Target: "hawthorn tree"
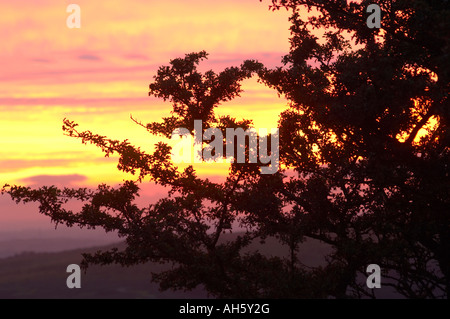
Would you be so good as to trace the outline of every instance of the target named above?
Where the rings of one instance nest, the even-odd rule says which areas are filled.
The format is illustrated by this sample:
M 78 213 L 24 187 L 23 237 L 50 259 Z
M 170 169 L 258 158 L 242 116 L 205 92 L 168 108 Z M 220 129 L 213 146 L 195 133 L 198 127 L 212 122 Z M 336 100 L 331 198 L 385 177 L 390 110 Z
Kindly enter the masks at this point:
M 368 0 L 357 3 L 338 0 L 308 0 L 302 1 L 274 0 L 271 7 L 275 10 L 285 7 L 291 10 L 291 49 L 277 69 L 267 69 L 258 61 L 248 60 L 238 67 L 230 67 L 219 73 L 211 71 L 200 73 L 196 66 L 208 56 L 205 52 L 188 54 L 159 69 L 148 94 L 170 101 L 173 107 L 171 114 L 162 121 L 145 124 L 135 121 L 153 134 L 170 137 L 175 128 L 184 127 L 193 132 L 195 119 L 203 120 L 204 129 L 249 128 L 252 120 L 215 115 L 215 110 L 220 104 L 240 96 L 242 80 L 254 76 L 286 98 L 289 106 L 279 116 L 281 170 L 271 175 L 260 174 L 261 163 L 232 163 L 226 180 L 221 183 L 199 178 L 191 165 L 182 172 L 171 162 L 170 147 L 164 142 L 157 143 L 153 154 L 148 154 L 126 141 L 112 140 L 88 131 L 79 131 L 77 123 L 64 119 L 64 134 L 97 145 L 106 155 L 119 155 L 118 169 L 136 175 L 138 180 L 128 181 L 116 189 L 102 184 L 96 190 L 44 187 L 37 189 L 7 185 L 2 189 L 18 202 L 40 202 L 39 210 L 56 222 L 70 226 L 101 227 L 125 237 L 126 249 L 84 254 L 83 265 L 119 263 L 125 266 L 152 261 L 174 264 L 172 269 L 151 276 L 164 289 L 191 289 L 201 284 L 214 297 L 253 298 L 321 298 L 376 297 L 376 291 L 366 288 L 366 265 L 377 263 L 383 270 L 383 286 L 390 286 L 401 295 L 412 298 L 431 298 L 448 297 L 450 288 L 449 149 L 449 38 L 448 1 L 390 0 L 371 1 L 379 4 L 383 12 L 381 29 L 369 29 L 366 24 Z M 133 202 L 139 194 L 139 184 L 149 180 L 169 188 L 168 197 L 141 209 Z M 320 241 L 330 248 L 323 265 L 308 268 L 298 248 L 308 239 Z M 288 249 L 285 257 L 268 256 L 248 248 L 252 242 L 264 240 L 274 236 Z M 70 211 L 63 206 L 72 198 L 85 203 L 80 212 Z M 223 241 L 224 234 L 233 231 L 232 224 L 240 224 L 240 233 Z
M 291 104 L 289 109 L 282 113 L 280 121 L 281 156 L 286 164 L 307 177 L 296 179 L 288 190 L 299 210 L 303 210 L 301 226 L 304 235 L 329 243 L 335 249 L 323 271 L 333 275 L 332 295 L 337 297 L 371 295 L 356 279 L 368 263 L 378 263 L 384 271 L 385 285 L 391 285 L 401 294 L 408 297 L 448 297 L 450 286 L 449 136 L 449 36 L 449 10 L 448 1 L 362 1 L 358 4 L 345 1 L 273 1 L 274 8 L 287 7 L 293 9 L 291 51 L 284 59 L 284 66 L 264 73 L 265 82 L 287 98 Z M 381 30 L 367 28 L 365 10 L 371 2 L 377 2 L 384 13 Z M 300 7 L 315 11 L 315 15 L 308 19 L 302 18 Z M 323 38 L 317 38 L 314 30 L 322 30 Z M 351 36 L 352 46 L 343 36 L 347 32 Z

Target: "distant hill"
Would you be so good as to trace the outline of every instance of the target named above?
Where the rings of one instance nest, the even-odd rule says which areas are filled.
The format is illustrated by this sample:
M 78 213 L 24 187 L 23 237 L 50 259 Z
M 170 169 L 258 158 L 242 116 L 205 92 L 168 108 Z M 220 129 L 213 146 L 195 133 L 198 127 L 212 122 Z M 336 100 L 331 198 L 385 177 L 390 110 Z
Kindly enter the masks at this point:
M 104 298 L 109 299 L 118 298 L 203 298 L 207 295 L 200 289 L 189 293 L 179 292 L 160 292 L 157 285 L 150 281 L 150 272 L 161 270 L 163 266 L 156 264 L 148 264 L 125 268 L 118 265 L 102 266 L 91 266 L 86 273 L 81 275 L 81 289 L 69 289 L 66 285 L 66 280 L 69 275 L 66 271 L 68 264 L 79 264 L 82 258 L 81 253 L 86 252 L 93 252 L 101 248 L 92 248 L 88 249 L 80 249 L 55 253 L 39 253 L 27 252 L 8 258 L 0 259 L 0 299 L 20 299 L 24 298 L 39 299 L 69 298 L 86 299 Z
M 134 298 L 169 299 L 174 298 L 181 299 L 185 298 L 192 299 L 209 297 L 201 287 L 189 292 L 177 291 L 168 291 L 160 292 L 157 284 L 151 282 L 151 273 L 163 270 L 168 266 L 155 263 L 150 263 L 124 268 L 119 265 L 99 266 L 92 266 L 81 277 L 81 289 L 69 289 L 66 285 L 66 279 L 70 274 L 66 272 L 67 266 L 71 264 L 80 264 L 83 252 L 93 252 L 110 248 L 114 246 L 123 247 L 124 244 L 119 243 L 114 245 L 75 249 L 61 252 L 25 252 L 6 258 L 0 259 L 0 299 L 18 299 L 27 298 L 52 299 L 56 298 L 97 299 Z M 308 241 L 300 247 L 299 255 L 306 266 L 316 266 L 324 264 L 324 257 L 329 250 L 327 246 L 317 241 Z M 263 245 L 257 240 L 245 250 L 258 250 L 265 255 L 286 256 L 287 252 L 286 248 L 280 245 L 275 239 L 271 238 Z M 383 298 L 399 298 L 389 287 L 383 287 L 376 294 Z M 226 239 L 233 239 L 237 234 L 226 235 Z M 53 238 L 50 243 L 55 243 Z M 60 245 L 66 246 L 67 242 Z
M 89 229 L 69 228 L 62 225 L 56 229 L 52 224 L 46 227 L 31 229 L 0 230 L 0 258 L 10 257 L 23 252 L 59 252 L 81 248 L 85 248 L 109 245 L 110 244 L 122 241 L 115 233 L 106 233 L 101 229 Z
M 60 298 L 163 298 L 207 298 L 206 292 L 200 288 L 190 292 L 174 291 L 160 292 L 157 284 L 151 283 L 151 272 L 158 272 L 168 266 L 152 263 L 124 268 L 119 265 L 99 266 L 93 266 L 89 268 L 86 274 L 82 274 L 82 289 L 67 289 L 66 280 L 70 274 L 65 271 L 69 264 L 79 264 L 82 259 L 82 252 L 94 252 L 100 249 L 107 249 L 117 245 L 92 247 L 90 239 L 74 238 L 40 238 L 38 239 L 18 239 L 0 242 L 0 253 L 8 256 L 8 252 L 16 252 L 11 256 L 0 259 L 0 298 L 9 298 L 13 299 L 26 298 L 41 298 L 45 299 Z M 281 256 L 286 255 L 287 251 L 275 239 L 268 239 L 263 246 L 257 241 L 249 246 L 247 250 L 260 250 L 262 254 Z M 305 246 L 300 252 L 310 266 L 320 264 L 324 251 L 316 241 Z M 239 234 L 227 234 L 224 240 L 231 240 Z M 71 247 L 82 247 L 83 243 L 87 248 L 80 248 L 63 251 L 59 251 Z M 119 247 L 124 245 L 119 243 Z
M 96 239 L 94 242 L 92 239 L 82 238 L 76 238 L 57 237 L 53 238 L 45 238 L 23 239 L 13 239 L 0 241 L 0 258 L 10 257 L 25 252 L 59 252 L 81 248 L 87 248 L 102 245 L 110 244 L 115 241 L 104 239 Z

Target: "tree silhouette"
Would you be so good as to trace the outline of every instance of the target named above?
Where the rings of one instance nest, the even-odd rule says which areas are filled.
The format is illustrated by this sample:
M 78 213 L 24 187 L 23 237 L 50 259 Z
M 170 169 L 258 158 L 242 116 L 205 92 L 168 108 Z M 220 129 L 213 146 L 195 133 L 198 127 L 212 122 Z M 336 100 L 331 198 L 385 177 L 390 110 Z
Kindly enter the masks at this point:
M 391 285 L 407 297 L 429 297 L 448 296 L 450 279 L 449 256 L 449 138 L 448 123 L 449 55 L 448 18 L 449 9 L 447 1 L 377 1 L 384 13 L 381 30 L 366 28 L 364 10 L 370 2 L 364 0 L 360 4 L 335 1 L 274 1 L 274 8 L 285 6 L 293 8 L 291 50 L 284 60 L 285 67 L 264 73 L 265 81 L 291 101 L 291 108 L 282 114 L 280 122 L 281 146 L 280 154 L 291 166 L 308 177 L 289 189 L 296 205 L 304 210 L 302 226 L 306 235 L 327 242 L 335 248 L 325 271 L 334 275 L 333 296 L 344 297 L 351 291 L 358 296 L 368 292 L 355 282 L 356 275 L 374 260 L 385 270 L 385 277 L 393 277 Z M 319 13 L 305 22 L 297 9 L 302 5 Z M 326 28 L 323 45 L 311 31 L 319 27 Z M 349 31 L 358 49 L 353 49 L 343 37 L 344 31 Z
M 196 118 L 204 121 L 204 128 L 249 128 L 253 122 L 214 114 L 215 107 L 240 95 L 243 79 L 257 75 L 262 83 L 273 88 L 288 100 L 288 107 L 280 116 L 280 159 L 283 169 L 272 175 L 260 174 L 261 164 L 233 163 L 225 182 L 219 183 L 199 178 L 191 165 L 180 173 L 170 159 L 170 147 L 164 143 L 158 143 L 153 154 L 148 154 L 126 141 L 112 140 L 88 131 L 79 131 L 77 123 L 64 119 L 63 130 L 67 135 L 98 146 L 106 155 L 119 154 L 118 169 L 137 175 L 137 181 L 127 181 L 117 189 L 102 184 L 96 190 L 43 187 L 38 189 L 6 185 L 2 190 L 18 202 L 40 202 L 39 210 L 57 223 L 100 228 L 117 232 L 127 241 L 123 252 L 116 249 L 84 255 L 83 265 L 119 263 L 125 266 L 151 261 L 171 263 L 174 268 L 152 276 L 165 289 L 191 289 L 201 284 L 212 296 L 242 298 L 322 298 L 375 297 L 374 291 L 367 288 L 365 281 L 367 264 L 377 263 L 383 271 L 383 284 L 410 298 L 429 298 L 448 297 L 450 288 L 449 119 L 448 91 L 449 87 L 449 1 L 377 1 L 383 12 L 382 29 L 369 29 L 366 24 L 368 0 L 359 4 L 338 0 L 308 0 L 302 1 L 274 0 L 271 7 L 275 10 L 284 7 L 292 9 L 291 50 L 284 58 L 282 68 L 268 69 L 253 59 L 218 73 L 211 71 L 200 73 L 196 67 L 208 55 L 204 52 L 188 54 L 159 69 L 148 93 L 173 103 L 172 114 L 161 122 L 142 124 L 150 133 L 170 137 L 174 129 L 184 127 L 192 132 Z M 320 240 L 331 248 L 324 266 L 306 267 L 298 249 L 306 239 Z M 139 208 L 133 201 L 139 193 L 139 183 L 148 179 L 169 188 L 169 196 L 145 208 Z M 276 237 L 290 251 L 286 257 L 267 256 L 247 249 L 251 242 Z M 231 231 L 234 223 L 239 223 L 243 231 L 231 241 L 220 240 L 224 233 Z M 78 213 L 67 210 L 64 206 L 72 198 L 86 203 Z M 302 8 L 309 8 L 311 15 L 306 17 Z

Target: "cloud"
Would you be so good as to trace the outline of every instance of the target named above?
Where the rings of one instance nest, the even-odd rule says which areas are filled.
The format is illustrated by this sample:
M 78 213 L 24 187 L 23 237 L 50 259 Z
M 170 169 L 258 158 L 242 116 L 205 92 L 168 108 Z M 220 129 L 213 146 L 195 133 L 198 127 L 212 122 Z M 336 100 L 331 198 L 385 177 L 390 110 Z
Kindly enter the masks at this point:
M 12 106 L 34 106 L 38 107 L 42 105 L 49 106 L 70 106 L 75 108 L 78 106 L 112 106 L 119 105 L 121 108 L 125 105 L 136 105 L 149 104 L 150 98 L 144 95 L 147 92 L 143 92 L 144 97 L 138 98 L 133 97 L 117 98 L 67 98 L 63 97 L 47 98 L 0 98 L 0 110 L 2 110 L 2 105 L 7 107 Z
M 50 159 L 40 159 L 36 160 L 24 159 L 8 159 L 0 161 L 0 173 L 7 173 L 14 172 L 30 168 L 34 168 L 36 167 L 40 168 L 47 167 L 57 167 L 62 166 L 66 167 L 74 161 L 70 159 L 54 159 L 48 158 Z
M 31 61 L 41 63 L 49 63 L 53 62 L 49 59 L 41 58 L 34 58 L 30 59 Z
M 80 60 L 97 61 L 103 60 L 99 57 L 99 56 L 91 54 L 82 54 L 77 56 L 77 58 Z
M 52 158 L 53 155 L 48 155 L 47 154 L 48 158 L 42 159 L 9 159 L 0 160 L 0 173 L 8 173 L 21 171 L 26 169 L 39 168 L 39 169 L 46 168 L 52 168 L 59 167 L 70 168 L 82 164 L 89 164 L 96 161 L 107 162 L 111 162 L 116 161 L 112 158 L 98 157 L 91 159 L 82 159 L 83 153 L 77 152 L 72 152 L 73 158 Z
M 83 175 L 75 174 L 69 175 L 40 175 L 24 178 L 19 181 L 29 185 L 35 186 L 46 185 L 52 185 L 66 187 L 71 186 L 77 183 L 87 181 L 87 177 Z

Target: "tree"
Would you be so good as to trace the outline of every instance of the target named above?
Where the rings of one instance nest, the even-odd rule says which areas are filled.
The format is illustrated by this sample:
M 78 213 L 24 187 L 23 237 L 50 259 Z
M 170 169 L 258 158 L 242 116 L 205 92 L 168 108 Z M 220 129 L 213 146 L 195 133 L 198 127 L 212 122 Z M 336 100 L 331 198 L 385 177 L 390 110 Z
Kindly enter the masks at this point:
M 169 137 L 175 128 L 184 127 L 193 132 L 194 120 L 201 119 L 207 128 L 249 128 L 251 120 L 215 116 L 214 109 L 220 104 L 239 96 L 242 80 L 257 75 L 262 83 L 273 88 L 288 100 L 288 107 L 280 116 L 280 159 L 283 169 L 272 175 L 259 174 L 262 163 L 233 163 L 226 181 L 218 183 L 198 178 L 191 166 L 180 173 L 170 159 L 170 147 L 164 143 L 157 143 L 154 154 L 147 154 L 125 141 L 112 140 L 88 131 L 77 131 L 77 123 L 64 119 L 63 130 L 67 135 L 98 146 L 106 155 L 119 154 L 118 169 L 137 175 L 137 181 L 128 181 L 116 189 L 101 184 L 97 190 L 44 187 L 37 189 L 6 185 L 2 190 L 18 202 L 40 202 L 39 210 L 57 223 L 100 228 L 117 232 L 127 240 L 124 252 L 116 249 L 85 255 L 83 265 L 119 263 L 125 266 L 152 261 L 172 263 L 175 268 L 152 276 L 163 288 L 190 289 L 202 284 L 212 296 L 242 298 L 319 298 L 376 297 L 358 275 L 364 274 L 368 264 L 379 263 L 389 286 L 406 297 L 448 297 L 450 288 L 449 151 L 449 72 L 448 1 L 376 1 L 383 10 L 382 30 L 367 28 L 366 21 L 368 0 L 359 4 L 338 0 L 325 1 L 317 0 L 273 0 L 273 10 L 285 7 L 292 10 L 291 51 L 283 58 L 283 67 L 268 69 L 253 59 L 220 72 L 198 73 L 197 66 L 208 55 L 204 52 L 188 54 L 159 69 L 148 93 L 172 102 L 173 113 L 161 122 L 142 124 L 150 133 Z M 305 267 L 298 247 L 307 239 L 319 240 L 331 248 L 325 266 Z M 145 208 L 138 208 L 133 201 L 139 194 L 139 183 L 149 179 L 170 189 L 169 196 Z M 247 249 L 251 242 L 275 237 L 289 249 L 287 257 L 271 257 Z M 224 233 L 231 232 L 233 223 L 239 223 L 245 230 L 230 241 L 220 240 Z M 63 207 L 70 198 L 86 202 L 80 212 L 72 212 Z M 311 16 L 305 17 L 301 8 L 310 10 Z
M 329 243 L 336 249 L 327 268 L 337 271 L 335 296 L 344 297 L 351 291 L 357 295 L 367 292 L 355 282 L 356 274 L 372 261 L 377 260 L 386 272 L 385 277 L 394 276 L 392 285 L 402 294 L 409 297 L 435 297 L 449 294 L 449 166 L 448 96 L 449 82 L 449 44 L 448 1 L 377 1 L 384 13 L 381 30 L 366 28 L 364 11 L 370 1 L 363 1 L 359 4 L 338 1 L 273 1 L 275 9 L 284 6 L 293 8 L 291 50 L 284 60 L 285 67 L 265 73 L 266 82 L 291 101 L 291 108 L 282 114 L 280 122 L 281 132 L 281 154 L 300 173 L 309 173 L 306 190 L 317 195 L 316 203 L 322 203 L 315 209 L 307 209 L 311 220 L 303 224 L 307 235 Z M 303 5 L 318 12 L 306 22 L 297 9 Z M 323 45 L 311 31 L 318 28 L 325 28 Z M 344 30 L 350 32 L 354 46 L 343 38 Z

